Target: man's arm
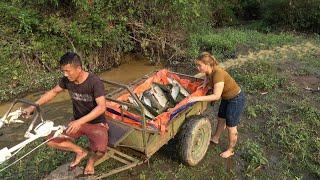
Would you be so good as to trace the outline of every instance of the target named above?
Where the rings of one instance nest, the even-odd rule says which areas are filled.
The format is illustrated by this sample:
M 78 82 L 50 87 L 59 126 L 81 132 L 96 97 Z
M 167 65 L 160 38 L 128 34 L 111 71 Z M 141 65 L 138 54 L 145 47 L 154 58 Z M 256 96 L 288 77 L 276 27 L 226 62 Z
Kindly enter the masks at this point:
M 77 132 L 80 128 L 82 124 L 84 124 L 93 120 L 105 112 L 106 106 L 106 101 L 104 96 L 101 96 L 95 99 L 97 105 L 91 112 L 84 116 L 79 119 L 76 120 L 69 123 L 68 126 L 69 126 L 66 132 L 69 133 L 73 133 Z
M 42 105 L 50 101 L 58 94 L 64 90 L 58 85 L 57 84 L 54 88 L 48 91 L 38 99 L 35 103 L 39 105 Z M 28 116 L 35 110 L 35 107 L 33 106 L 29 106 L 28 108 L 24 109 L 24 111 L 27 117 Z
M 57 84 L 54 88 L 48 91 L 38 99 L 35 103 L 39 105 L 41 105 L 45 104 L 50 101 L 57 95 L 64 90 L 58 85 Z
M 91 112 L 84 116 L 77 120 L 79 121 L 83 124 L 89 122 L 93 120 L 105 112 L 106 108 L 106 101 L 104 96 L 101 96 L 95 99 L 95 100 L 97 104 L 97 105 Z

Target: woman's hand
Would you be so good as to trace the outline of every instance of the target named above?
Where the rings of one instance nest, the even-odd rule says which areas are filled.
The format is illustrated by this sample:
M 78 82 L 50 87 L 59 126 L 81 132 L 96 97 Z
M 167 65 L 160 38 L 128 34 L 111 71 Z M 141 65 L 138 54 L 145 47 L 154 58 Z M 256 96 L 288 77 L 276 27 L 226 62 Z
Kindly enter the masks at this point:
M 205 77 L 203 83 L 198 87 L 200 88 L 204 88 L 208 85 L 208 81 L 207 77 Z
M 191 97 L 188 99 L 188 103 L 192 103 L 195 102 L 200 101 L 199 97 Z
M 208 84 L 209 83 L 205 82 L 198 87 L 200 88 L 205 88 Z

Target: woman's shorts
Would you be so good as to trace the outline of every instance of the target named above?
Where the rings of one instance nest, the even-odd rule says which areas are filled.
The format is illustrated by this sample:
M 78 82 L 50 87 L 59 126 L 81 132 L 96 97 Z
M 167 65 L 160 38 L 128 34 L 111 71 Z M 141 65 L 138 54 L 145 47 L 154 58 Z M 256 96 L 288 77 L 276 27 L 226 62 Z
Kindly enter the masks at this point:
M 233 98 L 228 100 L 223 100 L 222 98 L 220 105 L 218 115 L 218 117 L 225 119 L 226 119 L 226 125 L 229 127 L 233 127 L 238 125 L 240 121 L 240 117 L 244 109 L 245 103 L 245 94 L 241 91 L 237 96 Z

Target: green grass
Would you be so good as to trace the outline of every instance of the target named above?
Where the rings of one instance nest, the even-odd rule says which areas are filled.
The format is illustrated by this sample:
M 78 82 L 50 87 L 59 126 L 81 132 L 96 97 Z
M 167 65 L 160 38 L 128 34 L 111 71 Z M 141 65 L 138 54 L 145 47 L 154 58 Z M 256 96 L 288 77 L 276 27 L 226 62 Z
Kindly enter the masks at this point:
M 245 141 L 244 145 L 241 148 L 243 149 L 240 151 L 244 152 L 241 154 L 242 159 L 246 162 L 246 166 L 245 175 L 249 177 L 251 177 L 255 172 L 256 171 L 261 168 L 261 166 L 265 165 L 269 162 L 268 161 L 264 154 L 263 150 L 260 146 L 260 145 L 252 141 L 248 140 L 249 141 Z
M 249 63 L 241 68 L 232 69 L 231 73 L 243 86 L 250 97 L 247 103 L 245 114 L 244 128 L 247 128 L 245 133 L 255 133 L 256 137 L 253 144 L 251 141 L 240 144 L 242 150 L 250 154 L 245 160 L 249 165 L 245 166 L 242 171 L 246 176 L 263 177 L 268 173 L 273 173 L 279 178 L 284 177 L 298 179 L 304 177 L 308 177 L 315 178 L 320 176 L 319 142 L 320 114 L 320 108 L 316 98 L 317 94 L 306 93 L 302 84 L 313 83 L 302 79 L 307 78 L 317 77 L 319 72 L 319 61 L 315 59 L 316 52 L 312 51 L 302 56 L 294 52 L 289 56 L 281 60 L 275 59 L 271 61 L 262 60 Z M 267 162 L 275 153 L 278 160 L 276 169 L 270 166 Z M 268 165 L 259 173 L 254 173 L 253 168 L 260 165 Z M 308 73 L 298 73 L 301 67 L 308 69 Z M 266 90 L 268 94 L 263 95 L 259 93 Z
M 208 51 L 210 52 L 219 59 L 222 60 L 233 57 L 239 54 L 244 53 L 248 51 L 255 51 L 263 49 L 268 49 L 276 46 L 280 46 L 286 44 L 292 44 L 296 42 L 300 41 L 304 38 L 288 33 L 271 34 L 273 33 L 266 34 L 253 30 L 245 29 L 227 28 L 216 30 L 217 31 L 207 30 L 199 33 L 191 34 L 188 39 L 188 54 L 192 57 L 196 57 L 200 51 Z
M 258 64 L 257 61 L 254 61 L 248 62 L 245 69 L 236 69 L 232 70 L 232 74 L 243 87 L 246 91 L 247 92 L 252 93 L 256 93 L 268 91 L 281 87 L 282 85 L 286 80 L 285 76 L 282 76 L 278 74 L 277 75 L 276 68 L 273 63 L 266 59 L 261 59 Z

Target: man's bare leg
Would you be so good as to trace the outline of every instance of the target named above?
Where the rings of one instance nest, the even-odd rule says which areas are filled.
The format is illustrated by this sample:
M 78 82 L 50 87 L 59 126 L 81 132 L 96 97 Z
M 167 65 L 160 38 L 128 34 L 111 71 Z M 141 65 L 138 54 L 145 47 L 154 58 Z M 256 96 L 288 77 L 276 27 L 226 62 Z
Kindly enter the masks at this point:
M 94 174 L 94 163 L 102 157 L 103 157 L 104 153 L 100 152 L 95 152 L 97 153 L 93 153 L 95 154 L 91 156 L 88 161 L 84 171 L 84 175 L 90 175 Z
M 81 162 L 81 160 L 87 156 L 88 152 L 83 149 L 75 144 L 68 140 L 64 140 L 66 141 L 60 142 L 58 143 L 53 141 L 49 141 L 47 144 L 48 146 L 62 150 L 75 152 L 76 154 L 76 156 L 73 162 L 71 162 L 70 167 L 71 168 L 75 167 L 77 165 Z
M 237 140 L 238 133 L 237 130 L 237 126 L 233 127 L 227 127 L 228 131 L 229 141 L 229 145 L 227 150 L 220 154 L 221 157 L 226 158 L 227 158 L 233 155 L 234 153 L 234 148 L 236 144 Z
M 219 142 L 220 137 L 222 133 L 225 129 L 226 127 L 226 123 L 225 119 L 218 117 L 218 122 L 215 133 L 211 138 L 211 142 L 216 143 L 214 144 L 218 144 Z

